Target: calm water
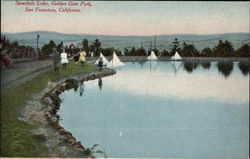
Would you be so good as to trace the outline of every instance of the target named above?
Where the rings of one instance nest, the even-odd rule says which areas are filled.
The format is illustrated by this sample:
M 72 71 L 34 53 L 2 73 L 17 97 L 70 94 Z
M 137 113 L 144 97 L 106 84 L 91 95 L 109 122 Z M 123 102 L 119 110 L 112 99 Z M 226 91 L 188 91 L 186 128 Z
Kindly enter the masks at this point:
M 165 61 L 161 62 L 152 62 L 134 63 L 130 62 L 121 68 L 117 68 L 117 74 L 97 80 L 86 82 L 82 84 L 77 88 L 65 92 L 59 96 L 63 101 L 59 113 L 62 119 L 60 123 L 64 128 L 68 130 L 86 147 L 91 147 L 95 144 L 100 144 L 95 150 L 104 150 L 108 157 L 124 157 L 128 158 L 132 157 L 155 158 L 216 159 L 247 159 L 249 151 L 249 65 L 237 62 L 219 62 L 195 63 L 169 62 Z M 103 157 L 97 154 L 96 156 Z

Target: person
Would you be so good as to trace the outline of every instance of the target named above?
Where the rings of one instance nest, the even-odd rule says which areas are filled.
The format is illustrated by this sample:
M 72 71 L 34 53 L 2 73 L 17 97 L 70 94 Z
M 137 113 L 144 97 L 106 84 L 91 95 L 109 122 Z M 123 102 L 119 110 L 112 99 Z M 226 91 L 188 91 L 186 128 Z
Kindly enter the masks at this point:
M 102 57 L 101 57 L 98 63 L 99 71 L 101 71 L 103 66 L 103 61 Z
M 54 68 L 54 73 L 55 75 L 59 75 L 59 68 L 60 56 L 56 49 L 57 48 L 53 48 L 53 53 L 52 53 Z
M 63 52 L 61 54 L 61 64 L 62 64 L 64 69 L 66 69 L 66 64 L 69 62 L 67 58 L 67 52 L 66 54 L 65 49 L 63 49 Z
M 83 67 L 86 60 L 85 58 L 86 54 L 85 50 L 84 52 L 82 48 L 82 51 L 78 54 L 80 54 L 79 59 L 79 60 L 81 63 L 81 67 Z

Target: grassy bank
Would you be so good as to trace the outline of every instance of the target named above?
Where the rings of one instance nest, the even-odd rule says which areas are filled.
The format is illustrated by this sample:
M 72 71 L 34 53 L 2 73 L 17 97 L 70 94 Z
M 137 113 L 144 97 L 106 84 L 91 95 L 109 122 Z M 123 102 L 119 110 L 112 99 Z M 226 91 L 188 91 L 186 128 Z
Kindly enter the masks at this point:
M 81 68 L 79 64 L 69 63 L 66 70 L 60 68 L 60 76 L 55 76 L 52 70 L 39 75 L 32 79 L 22 84 L 8 88 L 1 89 L 1 150 L 1 157 L 47 157 L 47 150 L 46 146 L 41 144 L 39 137 L 32 135 L 29 131 L 33 128 L 38 125 L 31 125 L 19 120 L 18 119 L 19 111 L 27 100 L 31 99 L 31 96 L 41 91 L 46 86 L 49 81 L 56 81 L 62 78 L 72 75 L 93 71 L 96 69 L 94 66 L 88 65 L 84 65 L 86 66 Z

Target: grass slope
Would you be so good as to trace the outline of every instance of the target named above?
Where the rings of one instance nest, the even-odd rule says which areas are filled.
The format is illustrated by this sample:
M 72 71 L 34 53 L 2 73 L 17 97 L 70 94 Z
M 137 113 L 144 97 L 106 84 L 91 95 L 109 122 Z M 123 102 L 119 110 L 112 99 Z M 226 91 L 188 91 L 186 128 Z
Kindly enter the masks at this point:
M 80 65 L 70 62 L 67 66 L 66 70 L 60 68 L 60 76 L 55 76 L 52 70 L 39 75 L 32 79 L 20 85 L 11 87 L 12 88 L 1 89 L 1 147 L 1 152 L 0 156 L 3 157 L 46 157 L 47 153 L 47 148 L 43 145 L 37 140 L 36 136 L 32 135 L 29 131 L 32 127 L 36 127 L 38 125 L 30 125 L 22 121 L 18 120 L 18 110 L 24 105 L 26 100 L 30 99 L 32 95 L 41 91 L 46 86 L 49 81 L 56 81 L 62 78 L 72 75 L 87 72 L 93 71 L 97 68 L 91 65 L 85 65 L 85 67 L 80 67 Z

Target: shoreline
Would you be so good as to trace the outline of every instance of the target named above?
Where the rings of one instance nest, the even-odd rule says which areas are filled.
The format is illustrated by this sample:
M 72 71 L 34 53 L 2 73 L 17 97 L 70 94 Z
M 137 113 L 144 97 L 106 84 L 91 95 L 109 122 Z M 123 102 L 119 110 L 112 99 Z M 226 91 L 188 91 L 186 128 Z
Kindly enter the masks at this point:
M 22 107 L 18 108 L 18 112 L 17 116 L 18 120 L 29 124 L 34 126 L 29 129 L 30 135 L 34 136 L 37 142 L 46 147 L 49 150 L 37 157 L 94 157 L 90 149 L 81 144 L 71 133 L 63 128 L 59 123 L 60 117 L 57 112 L 60 108 L 60 100 L 59 95 L 66 90 L 71 89 L 77 86 L 79 82 L 85 82 L 91 80 L 93 80 L 107 76 L 113 75 L 117 72 L 112 69 L 105 68 L 101 71 L 96 70 L 89 72 L 64 77 L 54 82 L 48 82 L 46 86 L 42 90 L 37 93 L 32 95 L 31 99 L 28 99 Z
M 53 126 L 62 139 L 61 142 L 64 146 L 61 147 L 61 150 L 65 150 L 64 147 L 68 148 L 72 147 L 71 152 L 74 148 L 76 152 L 72 155 L 70 151 L 70 154 L 65 154 L 61 157 L 94 157 L 90 150 L 82 145 L 71 133 L 63 128 L 59 123 L 60 117 L 57 113 L 57 112 L 60 108 L 60 100 L 59 95 L 65 91 L 73 88 L 78 86 L 79 83 L 97 79 L 107 76 L 113 75 L 117 72 L 113 70 L 104 68 L 102 71 L 96 71 L 88 73 L 76 75 L 68 77 L 61 79 L 57 82 L 49 84 L 53 87 L 51 88 L 50 86 L 46 88 L 46 92 L 44 93 L 42 98 L 41 101 L 47 109 L 44 109 L 45 113 L 45 116 L 48 121 L 48 124 Z M 52 155 L 53 156 L 57 157 L 58 156 Z

